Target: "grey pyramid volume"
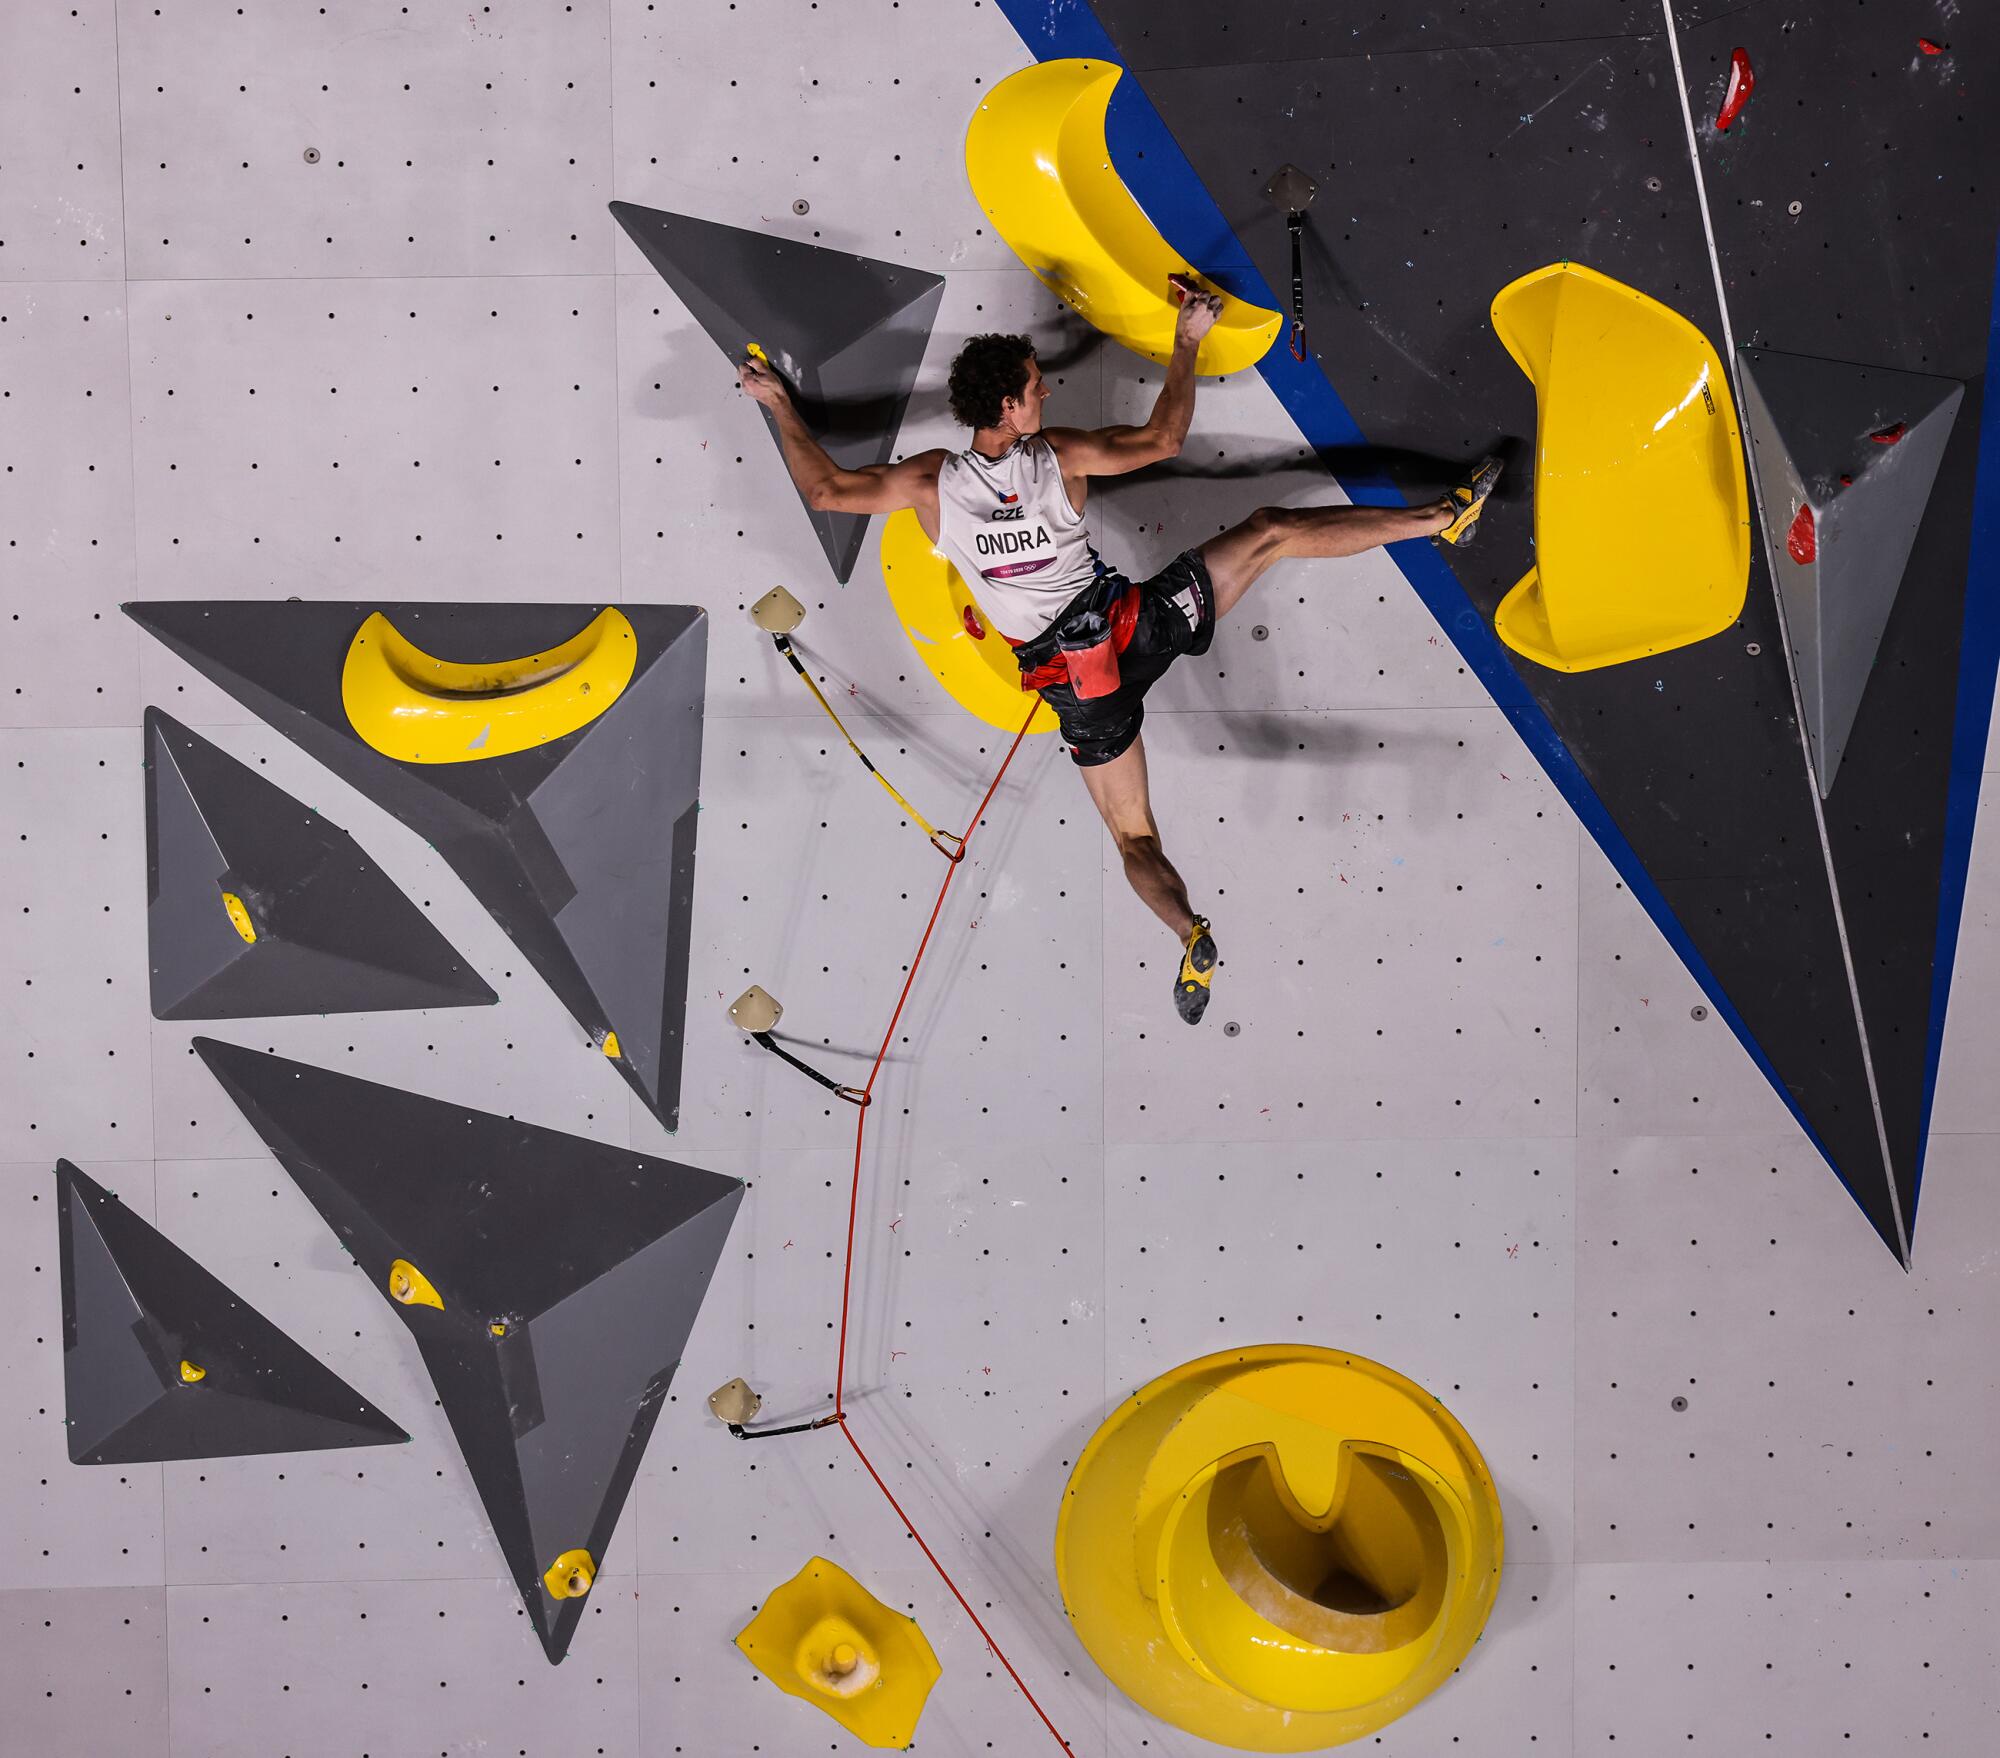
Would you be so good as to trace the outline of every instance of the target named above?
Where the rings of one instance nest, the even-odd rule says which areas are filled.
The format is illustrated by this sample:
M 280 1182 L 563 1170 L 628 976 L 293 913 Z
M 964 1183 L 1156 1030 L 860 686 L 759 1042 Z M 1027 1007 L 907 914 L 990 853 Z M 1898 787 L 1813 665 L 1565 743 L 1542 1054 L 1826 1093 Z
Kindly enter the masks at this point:
M 498 998 L 421 912 L 343 830 L 157 708 L 145 715 L 148 918 L 152 1012 L 160 1019 L 209 1019 L 486 1005 Z
M 403 1430 L 105 1189 L 65 1160 L 56 1166 L 68 1451 L 73 1464 L 103 1464 L 205 1458 L 401 1443 L 409 1438 Z
M 194 1048 L 379 1291 L 394 1304 L 415 1338 L 530 1618 L 552 1663 L 564 1658 L 741 1200 L 741 1181 L 201 1037 Z
M 589 630 L 603 606 L 558 604 L 316 603 L 288 601 L 162 601 L 123 607 L 143 628 L 437 848 L 643 1101 L 670 1130 L 677 1127 L 695 854 L 706 648 L 706 614 L 687 605 L 616 606 L 631 628 L 632 670 L 608 708 L 524 748 L 422 762 L 386 755 L 358 735 L 343 702 L 343 669 L 370 616 L 378 613 L 440 671 L 493 667 L 561 649 Z M 525 692 L 440 692 L 439 701 L 519 702 Z
M 1773 572 L 1780 589 L 1815 776 L 1823 798 L 1833 788 L 1959 406 L 1964 386 L 1950 379 L 1745 347 L 1738 351 L 1759 504 Z
M 612 202 L 609 210 L 713 341 L 733 363 L 755 342 L 790 386 L 807 427 L 840 467 L 853 470 L 889 462 L 941 300 L 944 281 L 934 273 L 624 202 Z M 848 581 L 865 537 L 866 515 L 816 510 L 806 510 L 838 581 Z M 777 429 L 768 411 L 762 411 L 775 439 Z

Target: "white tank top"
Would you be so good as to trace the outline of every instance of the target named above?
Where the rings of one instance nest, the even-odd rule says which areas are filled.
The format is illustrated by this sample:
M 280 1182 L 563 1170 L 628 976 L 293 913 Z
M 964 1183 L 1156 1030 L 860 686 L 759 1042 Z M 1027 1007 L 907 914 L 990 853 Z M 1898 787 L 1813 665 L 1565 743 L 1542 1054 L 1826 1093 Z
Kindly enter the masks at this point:
M 1053 447 L 1045 438 L 1034 436 L 1019 441 L 996 461 L 969 449 L 944 462 L 939 475 L 940 546 L 958 568 L 988 618 L 1003 636 L 1019 644 L 1041 634 L 1104 567 L 1088 538 L 1085 518 L 1071 505 Z

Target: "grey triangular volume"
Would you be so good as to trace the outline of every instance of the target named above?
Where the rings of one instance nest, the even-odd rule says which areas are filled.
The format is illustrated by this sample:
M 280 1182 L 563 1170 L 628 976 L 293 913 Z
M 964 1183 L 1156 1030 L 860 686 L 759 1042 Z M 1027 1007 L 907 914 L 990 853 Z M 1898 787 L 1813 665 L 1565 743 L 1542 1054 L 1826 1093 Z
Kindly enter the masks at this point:
M 399 1010 L 493 1004 L 497 995 L 348 833 L 160 710 L 149 707 L 145 715 L 148 924 L 152 1012 L 160 1019 L 208 1019 Z
M 740 1180 L 213 1040 L 196 1037 L 194 1049 L 415 1337 L 529 1616 L 551 1662 L 562 1660 L 586 1602 L 548 1587 L 558 1560 L 582 1551 L 598 1571 L 741 1200 Z
M 927 271 L 624 202 L 612 202 L 609 210 L 713 341 L 735 363 L 756 342 L 792 388 L 804 423 L 839 466 L 854 470 L 889 462 L 941 300 L 944 279 Z M 848 581 L 865 537 L 866 516 L 805 508 L 837 579 Z
M 1762 524 L 1784 608 L 1814 771 L 1823 798 L 1834 785 L 1963 394 L 1955 380 L 1747 347 L 1738 350 Z
M 127 614 L 217 684 L 431 844 L 488 910 L 639 1097 L 670 1131 L 677 1127 L 699 805 L 707 617 L 697 606 L 622 604 L 637 650 L 630 680 L 603 711 L 538 743 L 475 760 L 424 763 L 389 756 L 362 741 L 345 711 L 343 665 L 368 617 L 377 612 L 439 662 L 486 666 L 561 645 L 593 622 L 601 606 L 431 602 L 328 603 L 287 601 L 157 601 L 123 606 Z
M 57 1167 L 68 1451 L 73 1464 L 132 1463 L 399 1443 L 410 1438 L 402 1429 L 85 1173 L 64 1160 Z

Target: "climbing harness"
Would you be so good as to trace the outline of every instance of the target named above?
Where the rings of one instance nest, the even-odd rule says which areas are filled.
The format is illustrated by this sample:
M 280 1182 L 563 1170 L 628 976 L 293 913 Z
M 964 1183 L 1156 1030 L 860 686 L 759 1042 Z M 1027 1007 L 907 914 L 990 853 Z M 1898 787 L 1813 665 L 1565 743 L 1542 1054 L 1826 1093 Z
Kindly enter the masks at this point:
M 1115 693 L 1122 681 L 1118 658 L 1129 646 L 1135 632 L 1141 596 L 1137 588 L 1122 576 L 1107 570 L 1070 602 L 1043 633 L 1027 641 L 1012 644 L 1025 692 L 1054 686 L 1069 686 L 1079 700 L 1091 700 Z

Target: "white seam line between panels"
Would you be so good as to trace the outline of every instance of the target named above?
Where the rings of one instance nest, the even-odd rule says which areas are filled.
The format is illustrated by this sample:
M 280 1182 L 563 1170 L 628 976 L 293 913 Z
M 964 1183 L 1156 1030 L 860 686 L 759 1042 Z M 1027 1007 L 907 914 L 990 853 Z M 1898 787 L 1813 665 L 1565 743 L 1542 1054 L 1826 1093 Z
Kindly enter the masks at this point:
M 1910 1268 L 1909 1238 L 1897 1187 L 1873 1057 L 1836 873 L 1827 834 L 1822 800 L 1804 730 L 1805 720 L 1782 593 L 1777 588 L 1777 564 L 1769 543 L 1769 519 L 1759 518 L 1792 700 L 1794 724 L 1800 729 L 1800 749 L 1835 920 L 1850 1001 L 1858 1037 L 1889 1203 L 1895 1226 L 1898 1255 L 1906 1271 Z M 1725 373 L 1729 374 L 1740 426 L 1745 416 L 1733 334 L 1671 0 L 1660 0 L 1671 56 L 1723 332 Z M 1744 440 L 1743 449 L 1749 458 L 1752 483 L 1757 483 L 1754 448 Z M 1760 512 L 1763 502 L 1760 485 L 1756 493 Z

